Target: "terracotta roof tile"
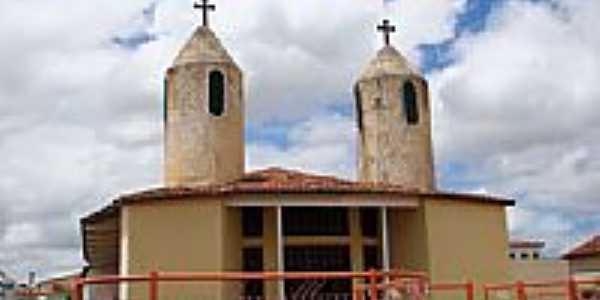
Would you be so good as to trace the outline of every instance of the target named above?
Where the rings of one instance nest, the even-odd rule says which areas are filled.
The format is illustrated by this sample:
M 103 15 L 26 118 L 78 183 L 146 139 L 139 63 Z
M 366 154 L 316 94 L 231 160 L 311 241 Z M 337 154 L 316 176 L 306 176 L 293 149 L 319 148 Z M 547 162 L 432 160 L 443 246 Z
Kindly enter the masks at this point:
M 401 194 L 405 196 L 441 197 L 457 199 L 463 199 L 481 202 L 487 202 L 505 205 L 515 205 L 513 200 L 499 198 L 483 195 L 465 194 L 442 192 L 427 192 L 398 185 L 383 183 L 352 181 L 329 176 L 310 174 L 298 171 L 278 168 L 271 168 L 247 173 L 240 179 L 229 183 L 163 187 L 123 195 L 117 199 L 110 205 L 86 217 L 82 221 L 90 221 L 102 216 L 114 213 L 115 208 L 127 203 L 166 199 L 174 199 L 235 194 L 269 193 L 282 194 L 296 193 L 359 194 Z
M 563 258 L 568 259 L 597 255 L 600 255 L 600 234 L 594 236 L 589 240 L 579 245 L 573 249 L 563 256 Z
M 402 192 L 418 192 L 417 190 L 404 188 L 403 186 L 378 183 L 350 181 L 330 176 L 315 175 L 296 171 L 277 168 L 268 169 L 251 172 L 246 174 L 240 179 L 236 181 L 227 183 L 187 186 L 183 186 L 163 187 L 130 194 L 119 197 L 123 201 L 128 201 L 151 198 L 170 198 L 176 196 L 178 197 L 228 194 L 233 193 L 379 193 Z

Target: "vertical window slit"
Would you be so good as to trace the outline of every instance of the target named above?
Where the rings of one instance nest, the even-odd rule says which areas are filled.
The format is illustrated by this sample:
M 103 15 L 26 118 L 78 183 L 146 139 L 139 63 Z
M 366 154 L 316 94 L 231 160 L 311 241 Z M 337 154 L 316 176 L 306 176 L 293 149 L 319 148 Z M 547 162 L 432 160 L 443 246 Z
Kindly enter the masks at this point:
M 406 117 L 407 123 L 413 125 L 418 123 L 419 119 L 419 115 L 416 90 L 414 84 L 409 81 L 404 84 L 403 89 L 403 100 L 404 112 Z
M 223 113 L 225 108 L 224 97 L 224 76 L 222 72 L 218 71 L 211 71 L 209 75 L 209 110 L 212 115 L 217 116 L 221 116 Z

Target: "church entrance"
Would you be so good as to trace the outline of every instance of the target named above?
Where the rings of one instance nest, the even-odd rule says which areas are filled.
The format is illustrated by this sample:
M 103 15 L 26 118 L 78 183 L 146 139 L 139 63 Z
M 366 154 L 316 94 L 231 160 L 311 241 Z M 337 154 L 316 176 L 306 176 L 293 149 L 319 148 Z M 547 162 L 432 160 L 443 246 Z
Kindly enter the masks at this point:
M 344 207 L 283 207 L 282 212 L 282 223 L 283 235 L 286 241 L 283 248 L 284 270 L 289 272 L 336 271 L 351 271 L 352 263 L 350 244 L 350 226 L 349 209 Z M 286 280 L 285 285 L 285 293 L 288 299 L 334 299 L 342 296 L 351 295 L 351 280 Z
M 293 272 L 330 271 L 351 271 L 351 265 L 350 250 L 348 246 L 289 246 L 285 248 L 285 270 Z M 351 280 L 286 280 L 285 287 L 286 294 L 289 299 L 311 299 L 315 296 L 321 296 L 325 299 L 336 299 L 336 296 L 345 295 L 350 295 L 351 289 Z
M 278 207 L 246 207 L 242 208 L 243 260 L 243 271 L 252 271 L 315 272 L 332 272 L 365 271 L 373 268 L 382 270 L 382 245 L 383 241 L 381 211 L 381 207 L 355 207 L 283 206 Z M 246 299 L 254 298 L 283 299 L 349 299 L 352 293 L 352 279 L 341 279 L 339 280 L 289 280 L 274 282 L 249 281 L 245 283 L 244 292 Z

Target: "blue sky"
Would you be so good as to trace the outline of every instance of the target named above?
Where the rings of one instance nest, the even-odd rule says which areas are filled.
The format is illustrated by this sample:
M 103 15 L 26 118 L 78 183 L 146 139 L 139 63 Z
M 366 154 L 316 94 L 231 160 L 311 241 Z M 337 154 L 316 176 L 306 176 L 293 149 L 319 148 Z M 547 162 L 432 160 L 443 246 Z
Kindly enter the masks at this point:
M 468 192 L 483 192 L 517 198 L 518 206 L 509 211 L 509 224 L 512 237 L 547 240 L 549 256 L 558 254 L 600 230 L 600 184 L 600 86 L 600 39 L 595 31 L 599 24 L 600 3 L 596 1 L 546 0 L 401 0 L 382 3 L 369 0 L 244 1 L 220 0 L 210 23 L 246 75 L 247 161 L 249 170 L 274 165 L 354 178 L 356 155 L 352 86 L 357 75 L 382 44 L 374 26 L 385 16 L 398 26 L 392 42 L 428 78 L 433 108 L 435 158 L 440 188 Z M 123 192 L 161 184 L 162 139 L 162 76 L 177 52 L 200 20 L 187 1 L 163 0 L 106 0 L 93 5 L 75 0 L 58 0 L 54 4 L 34 1 L 0 1 L 0 35 L 8 47 L 0 48 L 0 123 L 0 152 L 4 159 L 0 191 L 0 267 L 23 279 L 32 268 L 44 276 L 72 270 L 82 265 L 78 224 L 80 217 L 96 209 Z

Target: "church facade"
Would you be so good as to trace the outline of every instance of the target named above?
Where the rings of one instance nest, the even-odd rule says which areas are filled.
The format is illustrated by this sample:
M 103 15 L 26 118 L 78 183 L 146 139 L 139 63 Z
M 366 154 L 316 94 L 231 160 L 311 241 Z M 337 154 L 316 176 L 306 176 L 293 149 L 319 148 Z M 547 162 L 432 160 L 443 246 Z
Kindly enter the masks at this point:
M 481 195 L 442 192 L 435 186 L 431 134 L 431 105 L 426 81 L 390 43 L 387 35 L 393 29 L 386 21 L 381 28 L 386 34 L 386 42 L 359 76 L 354 86 L 354 91 L 359 150 L 358 180 L 354 181 L 276 167 L 248 172 L 244 169 L 244 95 L 243 72 L 206 23 L 198 27 L 165 74 L 164 113 L 164 186 L 121 196 L 102 209 L 81 219 L 84 256 L 89 266 L 87 276 L 147 274 L 152 271 L 170 272 L 231 271 L 359 271 L 371 269 L 396 269 L 427 272 L 434 281 L 462 281 L 469 278 L 478 284 L 509 281 L 508 239 L 505 208 L 514 205 L 513 200 Z M 253 296 L 276 299 L 301 287 L 302 282 L 286 282 L 285 286 L 273 282 L 248 282 L 242 285 L 223 283 L 161 286 L 160 293 L 169 299 L 233 299 L 242 296 Z M 143 299 L 147 297 L 146 285 L 95 286 L 89 290 L 96 298 Z M 322 287 L 322 292 L 344 294 L 350 293 L 350 283 L 338 282 Z

